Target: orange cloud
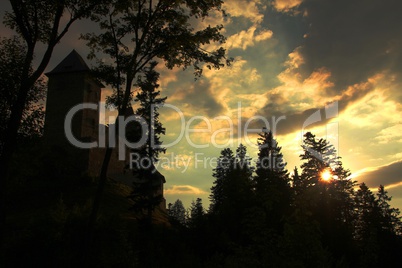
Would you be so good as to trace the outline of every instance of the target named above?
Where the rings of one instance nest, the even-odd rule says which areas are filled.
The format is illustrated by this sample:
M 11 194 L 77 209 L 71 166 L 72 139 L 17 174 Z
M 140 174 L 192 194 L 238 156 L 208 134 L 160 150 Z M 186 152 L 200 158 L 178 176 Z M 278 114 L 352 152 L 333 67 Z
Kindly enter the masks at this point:
M 183 195 L 196 195 L 205 194 L 207 193 L 199 188 L 189 185 L 173 185 L 173 186 L 169 188 L 164 190 L 164 194 L 167 195 L 172 195 L 176 194 Z
M 223 6 L 223 7 L 227 13 L 231 15 L 233 17 L 244 17 L 250 20 L 255 23 L 259 23 L 262 22 L 264 15 L 260 13 L 259 9 L 256 4 L 260 4 L 260 1 L 256 0 L 258 1 L 252 1 L 248 2 L 242 1 L 234 1 L 226 2 Z
M 271 30 L 263 30 L 256 34 L 257 26 L 253 25 L 246 31 L 244 30 L 231 36 L 227 39 L 226 47 L 229 49 L 236 48 L 240 48 L 244 50 L 248 47 L 250 46 L 254 46 L 256 42 L 258 42 L 269 39 L 272 37 L 273 33 Z
M 302 0 L 276 0 L 273 2 L 273 6 L 274 6 L 276 10 L 284 12 L 288 12 L 297 7 L 302 3 Z

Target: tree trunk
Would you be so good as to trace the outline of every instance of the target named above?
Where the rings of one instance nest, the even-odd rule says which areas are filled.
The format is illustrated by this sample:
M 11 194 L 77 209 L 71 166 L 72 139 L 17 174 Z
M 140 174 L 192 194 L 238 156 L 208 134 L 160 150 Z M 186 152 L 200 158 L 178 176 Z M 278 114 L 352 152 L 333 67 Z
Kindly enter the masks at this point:
M 84 241 L 85 245 L 83 255 L 84 260 L 83 264 L 90 264 L 86 262 L 90 261 L 89 260 L 88 255 L 90 252 L 91 245 L 92 245 L 95 228 L 96 220 L 98 216 L 99 211 L 105 186 L 106 185 L 108 168 L 111 158 L 113 152 L 113 148 L 108 145 L 105 154 L 102 165 L 101 170 L 99 177 L 98 185 L 93 202 L 92 208 L 88 223 L 87 230 L 87 235 Z M 120 115 L 122 114 L 120 110 L 114 126 L 115 128 L 115 143 L 119 144 L 118 143 L 119 133 L 118 128 Z
M 96 220 L 98 216 L 99 208 L 100 210 L 101 201 L 107 178 L 108 166 L 113 152 L 113 148 L 109 147 L 106 150 L 100 173 L 97 190 L 94 199 L 91 212 L 88 223 L 87 228 L 87 232 L 86 237 L 84 241 L 83 258 L 83 264 L 88 267 L 90 263 L 90 259 L 89 257 L 92 246 L 95 228 Z
M 4 235 L 4 230 L 6 223 L 6 212 L 7 208 L 6 203 L 7 202 L 6 198 L 7 190 L 6 192 L 8 176 L 12 158 L 16 147 L 18 130 L 20 126 L 27 96 L 28 91 L 30 87 L 26 86 L 21 86 L 17 101 L 12 108 L 10 118 L 5 132 L 5 136 L 3 142 L 3 146 L 2 151 L 0 157 L 0 245 L 2 244 Z

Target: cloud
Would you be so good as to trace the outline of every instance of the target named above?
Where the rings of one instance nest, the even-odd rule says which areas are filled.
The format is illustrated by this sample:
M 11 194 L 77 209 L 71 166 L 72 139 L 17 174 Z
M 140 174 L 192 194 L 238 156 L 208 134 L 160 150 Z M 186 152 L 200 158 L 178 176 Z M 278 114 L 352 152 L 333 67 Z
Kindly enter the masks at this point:
M 231 1 L 224 4 L 224 8 L 229 15 L 230 15 L 224 24 L 226 29 L 228 29 L 229 35 L 224 46 L 227 50 L 234 49 L 240 49 L 244 50 L 257 44 L 258 43 L 272 38 L 273 34 L 271 30 L 262 27 L 262 23 L 264 19 L 264 14 L 262 13 L 267 7 L 258 0 L 256 1 Z M 247 22 L 236 18 L 244 18 L 248 20 Z M 209 49 L 216 47 L 209 45 Z M 239 32 L 239 27 L 245 29 L 240 31 Z
M 206 192 L 194 186 L 188 185 L 174 185 L 169 188 L 164 190 L 164 194 L 167 195 L 195 195 L 206 194 Z
M 401 78 L 402 62 L 401 56 L 402 48 L 402 25 L 400 21 L 400 12 L 402 4 L 399 0 L 390 0 L 385 2 L 375 1 L 357 1 L 341 0 L 337 1 L 327 0 L 304 0 L 300 6 L 307 26 L 307 36 L 301 49 L 305 64 L 303 68 L 308 74 L 320 67 L 326 67 L 332 74 L 332 79 L 335 84 L 334 90 L 341 91 L 351 85 L 362 82 L 377 73 L 387 70 Z
M 344 90 L 334 91 L 335 84 L 332 82 L 333 74 L 326 68 L 323 67 L 313 70 L 307 77 L 302 69 L 306 60 L 301 53 L 301 48 L 298 47 L 288 55 L 288 58 L 283 65 L 287 68 L 276 76 L 282 84 L 272 89 L 268 89 L 261 97 L 265 99 L 264 106 L 255 113 L 264 116 L 268 118 L 284 116 L 286 120 L 281 120 L 276 129 L 278 134 L 284 134 L 302 130 L 303 125 L 309 116 L 321 109 L 320 119 L 316 123 L 320 125 L 328 124 L 328 119 L 324 112 L 323 108 L 333 102 L 337 102 L 338 112 L 340 114 L 351 105 L 361 99 L 364 99 L 365 109 L 370 108 L 370 111 L 364 111 L 353 109 L 347 109 L 348 117 L 344 119 L 348 121 L 358 117 L 362 117 L 366 114 L 371 117 L 373 116 L 380 117 L 383 115 L 378 115 L 378 111 L 384 110 L 390 110 L 393 106 L 392 101 L 387 99 L 387 94 L 389 95 L 392 88 L 392 76 L 386 73 L 379 73 L 367 78 L 367 80 L 347 86 Z M 255 126 L 261 127 L 262 121 L 254 121 Z M 369 121 L 371 125 L 372 121 L 363 119 L 357 123 L 359 124 Z M 379 108 L 385 103 L 390 104 L 385 108 Z M 382 122 L 378 119 L 374 122 Z M 372 103 L 371 107 L 366 105 Z M 355 115 L 351 115 L 353 110 Z M 389 118 L 386 114 L 384 118 Z
M 302 0 L 275 0 L 273 3 L 274 8 L 279 11 L 284 12 L 288 12 L 297 7 L 302 3 Z
M 169 83 L 174 82 L 175 82 L 178 80 L 177 75 L 181 70 L 180 68 L 176 67 L 175 67 L 172 69 L 167 69 L 165 65 L 163 64 L 159 64 L 156 66 L 156 70 L 160 73 L 160 79 L 159 83 L 162 90 L 167 87 L 168 87 Z
M 213 117 L 220 114 L 224 110 L 224 106 L 215 98 L 213 90 L 211 88 L 211 83 L 207 79 L 203 79 L 195 82 L 196 83 L 188 84 L 186 83 L 179 86 L 172 95 L 168 98 L 169 103 L 180 103 L 180 106 L 192 114 L 195 112 L 198 115 L 206 115 L 210 117 Z
M 402 184 L 402 161 L 399 161 L 386 165 L 371 168 L 367 168 L 357 173 L 355 178 L 360 182 L 364 182 L 370 187 L 377 187 L 381 185 L 387 186 L 388 188 L 397 186 Z
M 347 122 L 352 125 L 357 129 L 366 129 L 364 130 L 373 129 L 377 131 L 375 143 L 393 139 L 394 141 L 402 138 L 400 130 L 400 118 L 394 115 L 402 112 L 402 108 L 399 103 L 389 97 L 390 90 L 386 88 L 381 88 L 381 86 L 375 84 L 369 87 L 375 87 L 375 89 L 358 99 L 352 95 L 347 95 L 346 99 L 350 102 L 341 115 L 342 121 Z M 358 90 L 364 90 L 362 88 L 354 90 L 359 92 L 355 94 L 357 95 L 363 94 Z M 353 98 L 358 100 L 352 102 Z
M 259 4 L 261 4 L 259 0 L 254 0 L 256 1 L 228 1 L 224 3 L 223 7 L 228 14 L 232 17 L 242 17 L 246 18 L 255 23 L 259 23 L 263 21 L 264 15 L 260 13 L 260 11 L 258 7 Z
M 382 129 L 379 133 L 379 134 L 375 139 L 381 144 L 394 143 L 402 143 L 402 124 L 398 124 Z
M 246 51 L 247 47 L 254 46 L 256 42 L 258 42 L 266 40 L 271 38 L 273 34 L 274 33 L 270 30 L 262 30 L 258 32 L 257 31 L 257 26 L 253 25 L 246 31 L 244 30 L 237 33 L 231 36 L 227 39 L 226 45 L 225 45 L 227 49 L 241 48 L 242 49 Z

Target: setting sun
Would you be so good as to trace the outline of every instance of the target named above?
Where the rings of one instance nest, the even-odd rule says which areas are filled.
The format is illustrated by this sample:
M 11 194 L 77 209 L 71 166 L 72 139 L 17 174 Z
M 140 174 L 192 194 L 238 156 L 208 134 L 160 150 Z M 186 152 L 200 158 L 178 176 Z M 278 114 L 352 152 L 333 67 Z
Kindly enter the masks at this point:
M 321 173 L 321 177 L 323 181 L 330 181 L 330 180 L 332 176 L 331 172 L 328 170 L 326 170 Z

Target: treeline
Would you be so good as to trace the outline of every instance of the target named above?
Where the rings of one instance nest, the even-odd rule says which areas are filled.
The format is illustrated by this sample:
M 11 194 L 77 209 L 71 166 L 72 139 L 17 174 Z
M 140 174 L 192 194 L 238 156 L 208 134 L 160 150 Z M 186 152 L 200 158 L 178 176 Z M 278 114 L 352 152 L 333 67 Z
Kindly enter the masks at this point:
M 240 145 L 235 152 L 228 148 L 221 151 L 217 166 L 213 171 L 214 182 L 210 197 L 211 204 L 207 212 L 202 208 L 202 199 L 197 199 L 186 212 L 180 200 L 170 205 L 168 211 L 173 223 L 180 227 L 189 244 L 205 267 L 394 267 L 400 264 L 399 254 L 402 250 L 402 224 L 399 210 L 391 207 L 389 203 L 391 199 L 381 184 L 376 195 L 363 183 L 359 185 L 350 178 L 351 172 L 344 168 L 334 146 L 310 133 L 304 134 L 303 153 L 299 156 L 303 162 L 299 169 L 295 168 L 291 176 L 288 171 L 279 146 L 271 132 L 264 130 L 258 139 L 259 151 L 255 166 L 252 165 L 245 146 Z
M 402 251 L 401 222 L 398 210 L 390 206 L 390 198 L 382 185 L 375 194 L 364 184 L 358 185 L 350 179 L 350 172 L 344 168 L 332 145 L 310 133 L 305 134 L 302 157 L 303 164 L 290 173 L 287 169 L 278 144 L 270 132 L 263 131 L 259 140 L 260 151 L 256 160 L 248 158 L 246 146 L 240 145 L 235 152 L 228 148 L 221 151 L 217 167 L 213 171 L 214 183 L 211 191 L 209 208 L 204 210 L 201 199 L 195 200 L 187 211 L 179 199 L 167 208 L 171 223 L 166 226 L 149 224 L 147 216 L 142 220 L 135 220 L 130 209 L 131 190 L 128 186 L 123 193 L 121 186 L 111 182 L 107 184 L 101 212 L 96 222 L 93 242 L 88 250 L 85 238 L 88 231 L 88 216 L 91 210 L 93 193 L 96 189 L 96 183 L 91 178 L 78 176 L 70 164 L 68 154 L 62 153 L 58 159 L 45 152 L 40 153 L 42 146 L 38 145 L 37 151 L 31 146 L 21 148 L 33 148 L 27 152 L 23 149 L 13 169 L 15 175 L 8 189 L 8 199 L 13 201 L 8 208 L 8 222 L 0 254 L 0 267 L 226 267 L 400 267 L 399 255 Z M 33 152 L 38 153 L 35 159 L 30 158 Z M 144 198 L 145 205 L 153 200 Z M 33 166 L 43 167 L 34 170 Z

